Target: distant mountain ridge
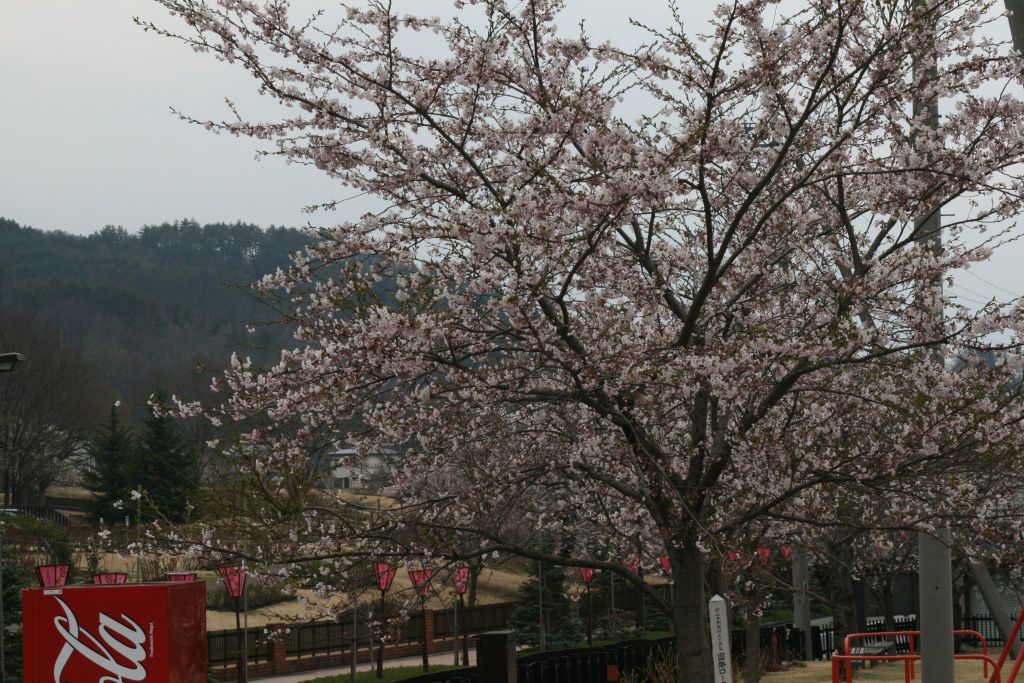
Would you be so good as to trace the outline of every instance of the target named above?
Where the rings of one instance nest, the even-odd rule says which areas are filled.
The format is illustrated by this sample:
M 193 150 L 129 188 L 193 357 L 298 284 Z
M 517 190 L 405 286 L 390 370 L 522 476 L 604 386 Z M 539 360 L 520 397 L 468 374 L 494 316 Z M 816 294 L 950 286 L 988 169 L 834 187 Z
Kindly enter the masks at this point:
M 191 371 L 200 363 L 221 368 L 232 350 L 241 350 L 263 363 L 274 359 L 281 347 L 295 345 L 286 329 L 280 325 L 258 326 L 252 335 L 245 328 L 252 323 L 278 319 L 278 315 L 256 297 L 248 285 L 289 262 L 289 255 L 305 246 L 310 238 L 299 229 L 271 227 L 266 229 L 243 223 L 201 225 L 191 219 L 142 228 L 137 233 L 110 226 L 86 236 L 30 228 L 0 217 L 0 308 L 29 312 L 59 329 L 63 343 L 81 348 L 104 382 L 121 398 L 139 403 L 158 385 L 173 394 L 204 386 L 209 382 Z

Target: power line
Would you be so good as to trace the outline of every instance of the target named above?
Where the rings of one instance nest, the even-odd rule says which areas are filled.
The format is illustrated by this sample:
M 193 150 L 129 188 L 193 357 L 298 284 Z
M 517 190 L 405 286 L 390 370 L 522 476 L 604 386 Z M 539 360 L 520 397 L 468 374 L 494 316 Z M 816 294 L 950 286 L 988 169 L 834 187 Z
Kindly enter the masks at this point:
M 978 292 L 966 287 L 956 282 L 953 286 L 975 296 L 980 297 L 983 299 L 989 299 L 994 298 L 987 294 Z
M 976 274 L 969 270 L 962 271 L 982 282 L 1012 296 L 1016 298 L 1020 297 L 1020 294 L 1015 293 L 980 276 Z

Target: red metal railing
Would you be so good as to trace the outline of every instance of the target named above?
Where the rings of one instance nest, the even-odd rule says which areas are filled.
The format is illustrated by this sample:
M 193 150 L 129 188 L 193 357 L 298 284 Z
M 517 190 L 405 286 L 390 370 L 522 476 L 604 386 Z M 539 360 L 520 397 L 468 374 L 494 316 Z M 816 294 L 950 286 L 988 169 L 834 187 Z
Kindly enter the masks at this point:
M 839 657 L 845 662 L 846 682 L 850 683 L 853 679 L 853 661 L 904 661 L 905 682 L 909 683 L 915 676 L 915 662 L 921 658 L 915 654 L 914 638 L 920 635 L 920 630 L 909 630 L 907 631 L 891 631 L 856 633 L 847 635 L 844 641 L 844 654 Z M 909 653 L 905 655 L 851 655 L 851 641 L 856 639 L 886 637 L 895 637 L 904 636 L 908 638 Z M 991 663 L 994 668 L 993 677 L 988 683 L 1001 683 L 1001 668 L 1008 647 L 1004 646 L 998 665 L 988 657 L 987 640 L 979 631 L 959 629 L 953 631 L 954 635 L 970 635 L 978 639 L 982 645 L 982 655 L 967 654 L 955 655 L 954 659 L 982 659 L 984 666 L 984 675 L 988 679 L 988 667 Z M 838 674 L 834 674 L 834 683 L 838 683 Z M 833 664 L 834 671 L 838 671 L 837 664 Z M 1020 616 L 1018 622 L 1018 631 L 1020 624 Z M 876 659 L 883 656 L 887 659 Z M 1006 642 L 1012 642 L 1012 638 Z
M 903 661 L 905 665 L 905 681 L 909 683 L 911 679 L 911 664 L 921 659 L 921 655 L 840 655 L 837 651 L 832 658 L 832 683 L 840 683 L 841 663 L 845 662 L 848 671 L 852 670 L 852 661 Z M 1003 683 L 999 669 L 994 661 L 985 654 L 961 654 L 955 656 L 956 659 L 965 660 L 982 660 L 986 667 L 991 664 L 993 668 L 993 673 L 989 683 Z M 853 675 L 848 673 L 847 676 Z
M 1024 608 L 1022 608 L 1018 615 L 1013 628 L 1006 639 L 996 664 L 1000 669 L 1006 660 L 1012 645 L 1016 640 L 1021 630 L 1022 622 L 1024 622 Z M 1018 652 L 1014 665 L 1007 679 L 1007 683 L 1013 683 L 1024 661 L 1024 646 Z M 1000 683 L 1000 682 L 989 679 L 989 683 Z

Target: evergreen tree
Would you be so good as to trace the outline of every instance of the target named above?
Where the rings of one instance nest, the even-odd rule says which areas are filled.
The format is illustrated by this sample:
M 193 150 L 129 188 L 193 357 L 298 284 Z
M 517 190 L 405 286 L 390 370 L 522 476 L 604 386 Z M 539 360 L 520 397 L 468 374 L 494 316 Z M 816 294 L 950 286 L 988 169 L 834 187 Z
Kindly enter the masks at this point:
M 154 508 L 157 514 L 173 522 L 182 522 L 191 516 L 190 506 L 196 506 L 200 481 L 200 468 L 198 455 L 186 442 L 177 424 L 166 412 L 164 394 L 157 393 L 156 400 L 157 408 L 150 410 L 144 419 L 137 454 L 137 487 L 143 490 L 147 498 L 147 506 Z
M 116 520 L 123 512 L 114 504 L 118 501 L 127 501 L 136 479 L 135 467 L 137 454 L 136 440 L 130 429 L 120 422 L 116 405 L 111 405 L 109 421 L 93 441 L 88 444 L 87 449 L 92 462 L 85 475 L 85 486 L 95 493 L 91 511 L 92 518 L 96 521 L 102 518 L 108 521 Z
M 22 681 L 22 659 L 21 606 L 21 589 L 29 587 L 29 574 L 26 568 L 12 557 L 9 553 L 5 553 L 0 568 L 3 580 L 3 599 L 4 613 L 2 626 L 5 630 L 3 638 L 6 676 L 2 683 L 17 683 Z
M 517 642 L 534 648 L 540 644 L 539 629 L 541 608 L 544 616 L 544 640 L 546 649 L 559 649 L 577 646 L 585 637 L 580 621 L 571 611 L 569 598 L 566 592 L 566 576 L 564 568 L 546 563 L 540 563 L 540 572 L 537 562 L 530 564 L 530 575 L 528 580 L 520 586 L 518 599 L 510 617 L 510 625 L 516 632 Z

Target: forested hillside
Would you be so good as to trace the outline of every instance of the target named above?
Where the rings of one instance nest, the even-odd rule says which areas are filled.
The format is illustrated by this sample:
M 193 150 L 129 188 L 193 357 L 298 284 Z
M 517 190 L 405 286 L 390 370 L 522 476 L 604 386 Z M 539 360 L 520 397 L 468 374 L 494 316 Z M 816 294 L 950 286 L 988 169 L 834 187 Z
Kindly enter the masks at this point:
M 64 344 L 80 348 L 103 382 L 119 396 L 134 403 L 142 400 L 157 386 L 172 392 L 190 393 L 208 382 L 193 371 L 198 363 L 216 367 L 224 365 L 231 350 L 239 349 L 264 362 L 290 341 L 288 331 L 279 325 L 257 326 L 254 334 L 246 333 L 247 325 L 278 319 L 278 315 L 254 296 L 248 285 L 266 273 L 287 265 L 289 254 L 303 247 L 307 238 L 301 231 L 285 228 L 262 229 L 241 223 L 200 225 L 191 220 L 143 228 L 135 233 L 110 226 L 86 237 L 34 229 L 0 217 L 0 309 L 27 312 L 58 329 Z

